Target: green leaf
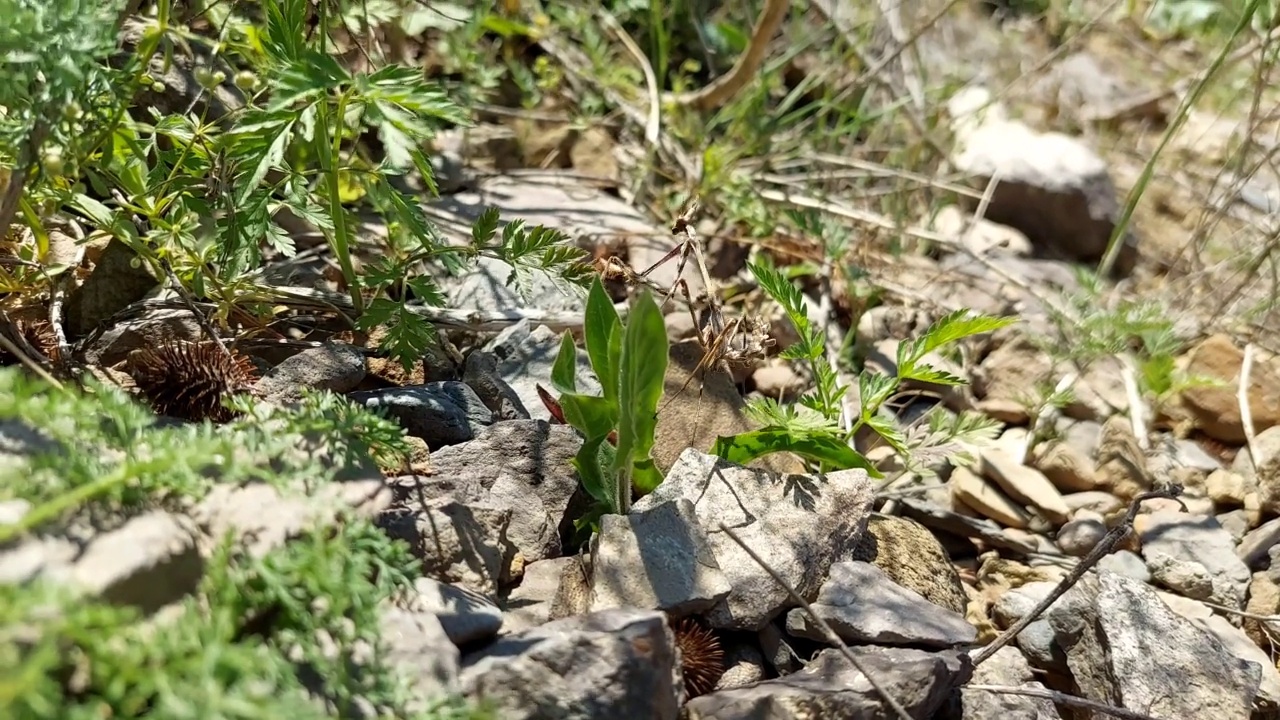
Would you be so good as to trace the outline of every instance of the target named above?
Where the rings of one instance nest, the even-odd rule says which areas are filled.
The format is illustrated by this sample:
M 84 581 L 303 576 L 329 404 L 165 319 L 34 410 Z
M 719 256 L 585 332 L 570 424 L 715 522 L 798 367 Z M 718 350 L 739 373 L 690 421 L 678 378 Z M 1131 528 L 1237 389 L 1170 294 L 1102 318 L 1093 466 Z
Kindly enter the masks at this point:
M 609 507 L 613 507 L 612 484 L 606 477 L 607 468 L 602 464 L 600 452 L 602 445 L 609 445 L 605 441 L 605 436 L 587 439 L 583 444 L 571 462 L 577 472 L 583 487 L 591 497 Z
M 576 393 L 576 371 L 577 349 L 570 331 L 565 331 L 559 351 L 552 367 L 551 378 L 552 386 L 562 393 Z
M 269 171 L 279 167 L 284 159 L 285 151 L 291 138 L 296 116 L 291 113 L 283 112 L 268 115 L 264 114 L 261 120 L 250 125 L 239 126 L 233 136 L 234 140 L 244 140 L 235 143 L 238 152 L 251 151 L 252 167 L 247 177 L 237 180 L 242 189 L 237 201 L 241 203 L 245 202 L 249 193 L 256 190 Z
M 763 263 L 758 264 L 748 263 L 748 268 L 761 286 L 772 298 L 782 306 L 800 335 L 804 335 L 809 329 L 807 305 L 801 292 L 782 271 Z
M 859 394 L 861 405 L 860 411 L 864 421 L 868 420 L 897 390 L 900 383 L 897 377 L 880 374 L 864 373 L 859 376 Z
M 633 467 L 649 460 L 654 442 L 658 403 L 662 396 L 668 358 L 668 343 L 663 316 L 647 287 L 636 298 L 628 317 L 621 353 L 618 436 L 616 470 L 623 474 L 619 484 L 642 480 L 646 485 L 635 484 L 641 493 L 651 492 L 661 481 L 660 473 L 646 471 L 644 477 L 631 478 Z
M 616 427 L 618 416 L 618 407 L 603 397 L 571 393 L 563 393 L 559 399 L 567 423 L 579 431 L 589 440 L 604 438 Z
M 866 424 L 876 432 L 899 454 L 903 456 L 909 455 L 909 450 L 906 444 L 906 440 L 901 430 L 895 426 L 891 418 L 877 413 L 867 419 Z
M 387 324 L 387 331 L 377 348 L 386 352 L 399 361 L 406 372 L 410 371 L 414 364 L 420 361 L 434 340 L 433 328 L 430 323 L 420 316 L 408 311 L 402 303 L 395 303 L 390 315 L 394 320 Z
M 593 282 L 589 290 L 584 317 L 584 341 L 592 367 L 603 388 L 603 397 L 616 404 L 619 390 L 619 358 L 621 354 L 621 320 L 598 277 Z
M 978 313 L 962 308 L 938 319 L 921 337 L 910 343 L 902 343 L 898 349 L 898 365 L 901 372 L 911 372 L 922 357 L 942 346 L 967 337 L 997 330 L 1017 322 L 1015 317 L 997 317 Z
M 472 234 L 473 246 L 478 249 L 488 244 L 495 235 L 499 220 L 499 211 L 497 207 L 488 206 L 474 222 L 472 228 Z
M 67 205 L 71 208 L 79 212 L 92 221 L 99 229 L 108 230 L 131 247 L 138 247 L 139 240 L 136 227 L 120 214 L 114 212 L 97 200 L 86 195 L 80 194 L 75 194 Z
M 650 493 L 662 483 L 664 478 L 652 456 L 633 462 L 633 471 L 631 481 L 632 486 L 642 495 Z
M 731 436 L 720 436 L 712 446 L 711 453 L 735 464 L 744 465 L 758 458 L 777 452 L 791 452 L 804 458 L 834 469 L 859 468 L 865 470 L 871 477 L 880 478 L 884 475 L 864 457 L 835 435 L 824 432 L 808 432 L 778 427 L 767 427 Z
M 904 372 L 899 372 L 899 379 L 911 379 L 923 382 L 951 386 L 965 385 L 967 381 L 957 376 L 939 369 L 928 366 L 915 366 Z
M 1167 354 L 1160 354 L 1149 358 L 1141 363 L 1141 370 L 1144 383 L 1149 391 L 1159 396 L 1172 389 L 1174 382 L 1175 367 L 1174 356 Z
M 404 285 L 413 292 L 414 297 L 425 305 L 433 307 L 443 307 L 447 305 L 448 300 L 444 293 L 434 279 L 425 275 L 417 275 L 404 278 Z

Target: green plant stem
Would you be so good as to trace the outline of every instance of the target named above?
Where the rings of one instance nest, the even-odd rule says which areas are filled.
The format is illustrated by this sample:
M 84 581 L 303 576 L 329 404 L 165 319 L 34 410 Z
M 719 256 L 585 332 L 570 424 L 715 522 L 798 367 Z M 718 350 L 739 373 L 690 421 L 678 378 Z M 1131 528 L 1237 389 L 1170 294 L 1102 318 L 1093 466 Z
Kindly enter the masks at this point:
M 328 235 L 331 248 L 339 264 L 348 287 L 354 309 L 359 314 L 364 312 L 363 298 L 360 292 L 360 280 L 355 271 L 351 258 L 351 239 L 340 197 L 341 193 L 339 171 L 335 164 L 335 157 L 339 155 L 342 136 L 340 124 L 345 112 L 347 96 L 344 92 L 339 99 L 336 118 L 338 125 L 334 129 L 332 146 L 326 141 L 329 136 L 329 109 L 324 103 L 317 106 L 317 116 L 316 142 L 321 168 L 326 185 L 329 209 L 334 225 L 332 233 Z
M 1115 225 L 1106 251 L 1097 268 L 1097 273 L 1100 277 L 1109 275 L 1121 248 L 1122 240 L 1128 229 L 1137 205 L 1144 194 L 1154 172 L 1154 166 L 1168 144 L 1185 123 L 1189 113 L 1208 87 L 1209 81 L 1216 76 L 1230 54 L 1233 44 L 1249 25 L 1263 0 L 1250 0 L 1242 12 L 1239 21 L 1228 37 L 1205 73 L 1192 87 L 1179 106 L 1156 148 L 1150 155 L 1136 183 L 1128 195 L 1121 217 Z

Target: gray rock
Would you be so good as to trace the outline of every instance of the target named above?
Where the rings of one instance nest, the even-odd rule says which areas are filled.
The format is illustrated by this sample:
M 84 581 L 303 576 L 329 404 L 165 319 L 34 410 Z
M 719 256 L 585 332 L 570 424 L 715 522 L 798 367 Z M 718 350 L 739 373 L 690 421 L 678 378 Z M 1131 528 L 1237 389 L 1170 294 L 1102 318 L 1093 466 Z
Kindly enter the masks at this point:
M 1092 513 L 1086 516 L 1081 516 L 1078 512 L 1077 517 L 1065 523 L 1059 530 L 1055 539 L 1057 545 L 1065 554 L 1077 557 L 1083 557 L 1089 553 L 1106 534 L 1108 530 L 1105 524 L 1101 518 Z
M 552 368 L 560 347 L 562 337 L 544 325 L 533 327 L 529 321 L 523 320 L 500 333 L 484 348 L 497 358 L 497 374 L 511 387 L 531 418 L 549 421 L 552 417 L 537 393 L 538 384 L 554 392 L 550 380 Z M 592 370 L 586 351 L 579 347 L 577 351 L 576 386 L 580 393 L 599 394 L 602 390 Z
M 1052 545 L 1048 540 L 1037 536 L 1017 535 L 1002 528 L 993 521 L 983 518 L 975 518 L 953 512 L 928 502 L 913 498 L 904 498 L 900 500 L 904 515 L 927 527 L 951 533 L 959 536 L 979 539 L 993 547 L 1007 550 L 1021 554 L 1042 551 L 1038 539 L 1043 539 L 1045 544 Z
M 1068 520 L 1070 513 L 1061 493 L 1039 470 L 1020 463 L 1003 450 L 995 447 L 987 447 L 979 452 L 982 474 L 996 482 L 1013 499 L 1036 509 L 1055 524 L 1062 524 Z
M 160 282 L 151 264 L 143 261 L 125 241 L 112 238 L 99 256 L 89 276 L 68 294 L 64 310 L 67 334 L 72 337 L 83 337 L 114 315 L 151 292 Z
M 19 420 L 2 420 L 0 424 L 0 469 L 9 469 L 23 463 L 32 456 L 40 454 L 59 452 L 61 446 L 38 430 Z M 17 522 L 16 517 L 12 522 Z
M 74 542 L 65 538 L 46 536 L 28 536 L 17 544 L 0 551 L 0 584 L 18 585 L 28 583 L 40 578 L 46 578 L 54 581 L 65 580 L 70 573 L 72 565 L 80 553 L 81 548 Z
M 435 500 L 412 509 L 400 507 L 390 509 L 378 515 L 376 522 L 390 537 L 405 541 L 423 564 L 423 574 L 440 581 L 459 584 L 490 596 L 494 595 L 517 550 L 506 537 L 506 530 L 512 516 L 511 510 L 467 505 L 450 500 Z
M 1273 545 L 1268 551 L 1268 557 L 1270 563 L 1266 572 L 1274 582 L 1280 574 L 1280 545 Z
M 423 439 L 432 450 L 469 441 L 485 427 L 493 424 L 493 414 L 470 387 L 459 381 L 444 381 L 418 385 L 353 392 L 348 395 L 350 399 L 371 409 L 383 409 L 403 426 L 409 435 Z
M 1190 618 L 1197 624 L 1215 636 L 1225 649 L 1240 660 L 1249 662 L 1257 666 L 1261 673 L 1258 694 L 1259 698 L 1273 708 L 1280 703 L 1280 673 L 1266 652 L 1253 642 L 1242 629 L 1231 624 L 1229 620 L 1220 615 L 1211 613 L 1202 618 Z
M 1202 600 L 1210 599 L 1214 594 L 1213 579 L 1203 565 L 1192 560 L 1180 560 L 1156 551 L 1148 552 L 1147 564 L 1153 580 L 1187 598 Z
M 364 379 L 366 372 L 364 356 L 357 348 L 343 344 L 327 344 L 320 347 L 306 349 L 284 360 L 266 372 L 256 385 L 256 389 L 269 399 L 286 402 L 300 399 L 304 388 L 345 393 L 354 389 Z
M 560 590 L 567 564 L 579 564 L 580 559 L 575 556 L 542 560 L 526 565 L 520 584 L 509 593 L 501 603 L 504 611 L 503 634 L 516 633 L 544 624 L 552 619 L 553 604 Z
M 1274 518 L 1245 533 L 1236 549 L 1236 554 L 1248 567 L 1255 570 L 1263 567 L 1263 558 L 1267 558 L 1270 549 L 1280 542 L 1280 518 Z
M 1214 514 L 1219 524 L 1227 531 L 1236 543 L 1237 556 L 1240 556 L 1239 547 L 1249 533 L 1251 525 L 1248 512 L 1240 507 L 1226 512 L 1221 512 Z
M 1260 669 L 1253 663 L 1236 658 L 1210 633 L 1174 612 L 1148 586 L 1114 573 L 1088 574 L 1066 594 L 1077 600 L 1051 609 L 1046 615 L 1067 658 L 1068 668 L 1083 697 L 1155 717 L 1249 719 L 1260 682 Z
M 1004 108 L 998 103 L 987 105 L 991 93 L 975 86 L 958 92 L 949 103 L 958 146 L 951 159 L 958 170 L 984 181 L 997 174 L 999 178 L 985 216 L 989 220 L 1016 228 L 1028 236 L 1040 255 L 1096 263 L 1105 251 L 1121 212 L 1106 161 L 1081 141 L 1059 133 L 1038 133 L 1019 121 L 1007 119 Z M 1137 236 L 1127 230 L 1114 268 L 1122 276 L 1129 275 L 1137 259 Z
M 1150 565 L 1152 558 L 1161 555 L 1178 560 L 1193 561 L 1204 567 L 1212 578 L 1212 598 L 1214 602 L 1238 609 L 1243 607 L 1251 577 L 1249 569 L 1235 553 L 1235 544 L 1230 534 L 1212 516 L 1200 517 L 1178 512 L 1163 511 L 1150 514 L 1141 528 L 1140 537 L 1143 555 Z
M 639 513 L 682 497 L 693 503 L 699 520 L 709 538 L 717 562 L 732 586 L 731 593 L 708 612 L 707 619 L 714 628 L 756 630 L 791 605 L 787 592 L 720 528 L 729 527 L 801 596 L 814 596 L 834 561 L 852 551 L 865 529 L 875 489 L 864 470 L 846 470 L 819 477 L 800 475 L 781 476 L 768 471 L 744 468 L 689 448 L 682 453 L 662 484 L 653 492 L 637 502 L 634 510 Z
M 29 513 L 32 508 L 32 504 L 27 500 L 21 498 L 4 501 L 0 501 L 0 526 L 17 524 Z
M 1127 550 L 1117 550 L 1101 558 L 1097 567 L 1126 576 L 1144 583 L 1151 581 L 1151 574 L 1144 561 L 1136 554 Z
M 1052 701 L 1034 697 L 967 689 L 961 691 L 962 712 L 960 720 L 987 720 L 995 718 L 1002 720 L 1060 720 L 1061 717 Z M 1007 646 L 1000 649 L 974 670 L 972 684 L 1044 689 L 1045 685 L 1036 681 L 1028 662 L 1016 648 Z
M 893 716 L 866 678 L 836 648 L 821 651 L 802 671 L 737 689 L 720 691 L 691 700 L 685 707 L 689 720 L 745 720 L 793 718 L 888 718 Z M 973 667 L 966 654 L 954 651 L 927 652 L 909 648 L 857 648 L 852 651 L 866 671 L 915 718 L 934 718 L 957 687 L 969 680 Z
M 370 478 L 325 484 L 305 493 L 299 490 L 281 489 L 266 483 L 255 483 L 244 485 L 218 485 L 193 509 L 192 516 L 210 537 L 220 537 L 229 532 L 242 539 L 243 546 L 252 557 L 261 557 L 315 527 L 317 523 L 326 524 L 336 522 L 339 516 L 351 513 L 358 517 L 370 518 L 389 507 L 392 496 L 380 476 Z
M 1208 454 L 1199 444 L 1192 440 L 1179 438 L 1174 440 L 1174 461 L 1178 466 L 1201 470 L 1210 473 L 1223 468 L 1222 463 L 1216 458 Z
M 1018 634 L 1016 643 L 1032 666 L 1042 669 L 1062 673 L 1067 672 L 1066 657 L 1055 640 L 1055 631 L 1047 618 L 1048 610 Z M 1049 594 L 1058 583 L 1036 580 L 1005 592 L 992 607 L 992 617 L 1000 628 L 1008 628 L 1021 619 Z M 1075 596 L 1068 592 L 1051 605 L 1049 610 L 1074 603 L 1085 602 L 1080 596 Z
M 71 571 L 73 582 L 89 592 L 115 604 L 135 606 L 147 615 L 194 592 L 204 573 L 204 561 L 197 546 L 198 533 L 195 525 L 189 518 L 157 510 L 131 518 L 118 528 L 94 538 L 78 559 Z
M 784 631 L 785 615 L 764 625 L 757 633 L 757 638 L 766 660 L 769 664 L 779 675 L 788 675 L 801 669 L 805 665 L 796 651 L 792 646 L 789 637 Z
M 460 652 L 447 635 L 438 617 L 429 611 L 413 610 L 385 603 L 380 616 L 380 630 L 382 639 L 386 647 L 384 659 L 406 682 L 413 698 L 407 709 L 416 712 L 422 712 L 444 695 L 456 692 L 460 660 Z
M 204 331 L 188 309 L 160 309 L 147 311 L 140 316 L 116 323 L 89 342 L 84 354 L 86 363 L 109 368 L 124 360 L 135 350 L 168 341 L 183 341 L 192 342 L 205 339 Z
M 927 600 L 947 609 L 963 614 L 968 602 L 959 574 L 942 544 L 928 529 L 918 522 L 902 517 L 874 514 L 868 520 L 867 530 L 849 559 L 871 562 L 885 572 L 896 583 L 918 593 Z
M 517 635 L 507 636 L 464 659 L 459 685 L 464 696 L 487 703 L 505 720 L 533 720 L 537 718 L 571 718 L 583 720 L 614 720 L 620 718 L 676 720 L 683 687 L 673 635 L 662 612 L 630 609 L 613 609 L 554 621 Z
M 678 617 L 705 612 L 729 594 L 731 586 L 719 567 L 707 536 L 699 524 L 693 504 L 684 497 L 646 510 L 633 512 L 627 516 L 603 515 L 592 553 L 592 610 L 626 607 L 664 610 Z
M 894 583 L 880 568 L 865 562 L 853 561 L 834 564 L 816 599 L 810 603 L 812 610 L 830 626 L 842 640 L 851 644 L 906 645 L 933 647 L 946 647 L 972 643 L 976 638 L 976 630 L 962 615 L 929 602 L 917 593 Z M 787 615 L 787 630 L 791 635 L 826 642 L 826 636 L 802 608 L 794 608 Z
M 411 606 L 415 611 L 428 612 L 437 617 L 450 641 L 460 647 L 470 643 L 495 637 L 501 628 L 503 620 L 502 612 L 487 598 L 457 586 L 425 577 L 416 578 L 414 585 L 416 593 L 411 597 Z
M 1113 495 L 1104 491 L 1092 490 L 1088 491 L 1064 494 L 1064 500 L 1073 514 L 1081 510 L 1087 510 L 1106 516 L 1124 507 L 1125 503 Z
M 396 504 L 413 509 L 420 507 L 424 498 L 451 498 L 464 504 L 512 510 L 507 536 L 528 563 L 561 555 L 563 539 L 572 531 L 572 521 L 588 508 L 589 499 L 580 487 L 570 462 L 582 444 L 573 428 L 532 420 L 519 420 L 498 423 L 481 430 L 474 440 L 431 452 L 431 476 L 403 476 L 388 481 L 396 491 Z

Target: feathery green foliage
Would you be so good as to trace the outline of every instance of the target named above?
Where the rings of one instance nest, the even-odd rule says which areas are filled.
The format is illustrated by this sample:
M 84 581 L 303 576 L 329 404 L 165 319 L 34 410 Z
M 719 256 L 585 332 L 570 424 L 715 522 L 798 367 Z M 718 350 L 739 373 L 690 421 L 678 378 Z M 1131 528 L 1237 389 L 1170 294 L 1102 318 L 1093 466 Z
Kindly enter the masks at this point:
M 800 339 L 780 353 L 781 357 L 805 363 L 813 376 L 814 388 L 799 398 L 795 406 L 784 406 L 772 400 L 750 402 L 748 410 L 763 429 L 717 440 L 712 452 L 739 463 L 775 452 L 790 451 L 826 469 L 864 468 L 875 477 L 881 476 L 869 461 L 851 447 L 852 436 L 865 426 L 878 433 L 913 469 L 921 466 L 919 454 L 913 459 L 913 448 L 931 447 L 962 437 L 989 436 L 993 423 L 962 415 L 949 423 L 932 420 L 929 432 L 908 437 L 884 408 L 907 380 L 944 385 L 962 384 L 964 380 L 924 362 L 928 355 L 965 338 L 991 332 L 1014 323 L 1014 318 L 1000 318 L 959 310 L 938 319 L 919 339 L 905 340 L 898 346 L 896 375 L 864 372 L 858 376 L 861 404 L 855 417 L 845 417 L 843 403 L 848 388 L 841 383 L 828 357 L 824 331 L 810 323 L 806 300 L 787 275 L 770 265 L 761 263 L 747 265 L 764 291 L 782 307 Z
M 129 717 L 263 720 L 274 717 L 326 718 L 349 714 L 357 703 L 397 716 L 426 720 L 480 716 L 455 703 L 411 714 L 402 678 L 382 661 L 376 608 L 410 590 L 418 565 L 403 543 L 393 540 L 366 520 L 347 516 L 331 526 L 316 526 L 280 549 L 258 558 L 225 541 L 209 559 L 198 591 L 170 613 L 144 620 L 134 607 L 110 605 L 44 579 L 25 584 L 0 584 L 0 706 L 14 719 Z M 367 462 L 372 443 L 403 450 L 402 431 L 387 420 L 330 395 L 311 395 L 295 410 L 268 410 L 243 400 L 252 415 L 227 426 L 161 426 L 150 412 L 113 388 L 90 383 L 91 393 L 57 391 L 13 368 L 0 368 L 0 428 L 24 450 L 0 464 L 0 501 L 21 500 L 31 505 L 18 522 L 0 526 L 0 544 L 51 532 L 86 517 L 126 517 L 156 507 L 184 511 L 216 485 L 264 481 L 289 492 L 318 487 L 339 468 Z M 327 440 L 322 453 L 308 451 L 319 437 Z

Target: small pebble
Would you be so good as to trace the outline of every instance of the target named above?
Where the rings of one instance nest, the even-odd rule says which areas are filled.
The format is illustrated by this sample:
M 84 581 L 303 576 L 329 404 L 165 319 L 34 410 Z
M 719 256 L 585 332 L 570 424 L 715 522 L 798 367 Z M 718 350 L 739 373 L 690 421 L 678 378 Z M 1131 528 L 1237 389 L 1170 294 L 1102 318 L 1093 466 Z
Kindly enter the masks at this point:
M 1127 550 L 1119 550 L 1102 557 L 1098 564 L 1099 568 L 1129 577 L 1133 579 L 1148 583 L 1151 581 L 1151 574 L 1145 563 L 1140 556 Z
M 1107 533 L 1107 528 L 1101 515 L 1088 511 L 1083 510 L 1076 513 L 1076 517 L 1064 524 L 1057 534 L 1056 542 L 1059 548 L 1066 554 L 1078 557 L 1082 557 L 1088 554 Z

